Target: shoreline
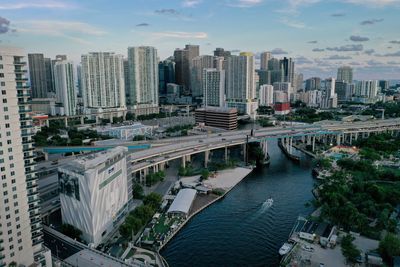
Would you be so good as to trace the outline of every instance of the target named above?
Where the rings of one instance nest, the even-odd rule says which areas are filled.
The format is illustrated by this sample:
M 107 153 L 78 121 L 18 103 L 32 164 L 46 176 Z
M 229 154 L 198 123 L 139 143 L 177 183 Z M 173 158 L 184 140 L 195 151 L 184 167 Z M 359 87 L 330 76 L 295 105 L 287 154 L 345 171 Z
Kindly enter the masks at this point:
M 165 262 L 166 263 L 168 262 L 161 256 L 160 251 L 172 240 L 175 236 L 191 219 L 204 210 L 209 207 L 216 202 L 221 200 L 222 199 L 233 189 L 250 174 L 253 172 L 254 168 L 253 167 L 246 175 L 241 178 L 239 182 L 238 182 L 233 186 L 225 191 L 224 194 L 223 194 L 200 208 L 188 217 L 177 229 L 157 250 L 156 252 L 160 255 Z

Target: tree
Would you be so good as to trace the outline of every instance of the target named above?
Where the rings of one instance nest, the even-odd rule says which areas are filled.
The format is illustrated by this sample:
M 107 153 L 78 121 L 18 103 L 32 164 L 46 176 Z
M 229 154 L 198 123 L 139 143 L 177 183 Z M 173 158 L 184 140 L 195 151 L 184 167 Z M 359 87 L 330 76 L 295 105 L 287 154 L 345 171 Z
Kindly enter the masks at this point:
M 132 190 L 133 194 L 133 198 L 138 199 L 142 199 L 144 195 L 143 196 L 144 192 L 143 187 L 139 184 L 135 184 Z
M 147 205 L 156 210 L 160 207 L 162 200 L 162 196 L 156 193 L 153 192 L 148 195 L 144 197 L 143 201 L 144 205 Z
M 357 261 L 357 257 L 361 256 L 360 255 L 360 251 L 355 247 L 356 246 L 352 243 L 354 239 L 355 238 L 350 235 L 346 235 L 342 240 L 341 243 L 341 247 L 342 253 L 348 262 L 352 263 L 356 263 Z
M 207 169 L 203 169 L 201 173 L 201 179 L 204 180 L 208 179 L 208 178 L 210 174 L 209 170 Z
M 384 237 L 384 239 L 380 241 L 378 250 L 383 259 L 386 263 L 391 264 L 392 258 L 392 257 L 396 256 L 400 256 L 400 240 L 395 234 L 389 233 Z
M 143 135 L 137 135 L 133 137 L 133 141 L 140 141 L 145 140 L 145 136 Z

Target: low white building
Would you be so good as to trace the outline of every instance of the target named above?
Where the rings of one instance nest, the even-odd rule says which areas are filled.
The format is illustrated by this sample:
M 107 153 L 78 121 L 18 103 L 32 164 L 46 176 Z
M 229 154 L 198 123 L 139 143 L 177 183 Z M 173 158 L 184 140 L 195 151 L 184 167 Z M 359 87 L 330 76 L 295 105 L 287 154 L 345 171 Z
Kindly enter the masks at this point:
M 135 123 L 130 125 L 112 126 L 99 127 L 96 129 L 98 133 L 104 135 L 108 135 L 115 138 L 123 140 L 132 140 L 135 136 L 142 135 L 151 136 L 153 133 L 154 126 L 150 126 L 144 125 L 140 123 Z
M 178 193 L 176 197 L 173 202 L 169 208 L 167 212 L 169 214 L 173 214 L 182 215 L 186 217 L 188 216 L 190 209 L 195 198 L 197 193 L 197 191 L 193 189 L 181 189 Z
M 114 229 L 114 225 L 127 211 L 130 197 L 131 185 L 127 175 L 127 160 L 126 160 L 128 149 L 125 147 L 116 147 L 109 150 L 85 156 L 70 162 L 63 166 L 58 168 L 60 197 L 62 220 L 64 224 L 69 224 L 82 231 L 82 237 L 87 243 L 92 243 L 96 246 Z

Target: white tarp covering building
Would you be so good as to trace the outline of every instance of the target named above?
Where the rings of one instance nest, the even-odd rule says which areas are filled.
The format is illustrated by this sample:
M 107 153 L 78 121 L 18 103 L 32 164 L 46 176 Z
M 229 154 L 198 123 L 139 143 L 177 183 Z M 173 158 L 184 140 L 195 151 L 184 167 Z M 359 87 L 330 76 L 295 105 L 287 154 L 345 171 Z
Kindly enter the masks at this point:
M 173 202 L 169 208 L 167 212 L 169 214 L 178 214 L 182 215 L 187 216 L 189 212 L 193 202 L 196 196 L 197 191 L 193 189 L 181 189 L 178 193 L 176 197 Z
M 134 123 L 130 125 L 113 126 L 99 127 L 96 129 L 98 133 L 105 135 L 108 135 L 115 138 L 123 140 L 130 140 L 130 141 L 136 136 L 141 135 L 150 136 L 153 134 L 153 130 L 154 126 L 150 126 L 144 125 L 140 123 Z
M 128 149 L 125 147 L 117 147 L 97 153 L 88 155 L 69 162 L 65 165 L 58 168 L 61 210 L 63 223 L 70 224 L 82 231 L 82 238 L 89 243 L 93 243 L 96 247 L 114 228 L 114 223 L 120 219 L 127 210 L 131 185 L 127 175 L 127 163 L 126 156 Z

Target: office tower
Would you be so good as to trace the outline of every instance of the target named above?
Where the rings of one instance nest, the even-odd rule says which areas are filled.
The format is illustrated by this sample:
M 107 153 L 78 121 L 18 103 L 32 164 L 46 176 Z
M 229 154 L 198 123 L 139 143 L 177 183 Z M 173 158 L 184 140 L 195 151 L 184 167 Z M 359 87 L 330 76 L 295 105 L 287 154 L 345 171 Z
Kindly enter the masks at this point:
M 389 88 L 389 82 L 386 80 L 380 80 L 379 82 L 379 86 L 381 89 L 382 90 L 388 90 Z
M 294 79 L 294 75 L 295 71 L 294 62 L 292 59 L 293 58 L 288 58 L 284 57 L 284 59 L 280 60 L 281 66 L 283 68 L 284 78 L 284 82 L 288 82 L 293 83 Z
M 266 85 L 260 85 L 259 96 L 259 105 L 262 106 L 272 106 L 274 102 L 274 87 L 271 85 L 264 84 Z
M 190 71 L 193 58 L 199 56 L 199 45 L 186 45 L 184 49 L 176 49 L 174 52 L 174 59 L 176 64 L 175 67 L 175 80 L 177 84 L 182 85 L 186 94 L 191 94 L 191 87 L 190 80 L 191 82 Z
M 82 56 L 81 55 L 82 75 L 82 87 L 84 106 L 87 111 L 97 111 L 106 109 L 107 110 L 115 108 L 125 108 L 125 95 L 124 76 L 123 55 L 117 55 L 111 52 L 93 52 Z
M 57 61 L 54 67 L 54 74 L 56 94 L 57 102 L 62 104 L 64 110 L 64 114 L 68 116 L 76 115 L 77 95 L 76 97 L 75 82 L 74 67 L 73 63 L 65 60 L 61 61 Z
M 343 81 L 348 83 L 352 83 L 353 79 L 353 69 L 349 66 L 341 66 L 343 67 L 339 67 L 337 73 L 337 80 L 339 81 Z
M 313 107 L 315 108 L 320 106 L 321 102 L 322 95 L 321 91 L 317 90 L 311 90 L 302 93 L 302 98 L 301 100 L 309 107 Z
M 130 90 L 129 92 L 130 84 L 129 66 L 129 64 L 128 59 L 124 59 L 123 63 L 124 69 L 124 78 L 125 96 L 127 102 L 130 97 Z
M 0 228 L 1 236 L 0 265 L 4 266 L 14 262 L 18 265 L 30 266 L 34 263 L 46 265 L 45 254 L 49 255 L 49 251 L 42 246 L 41 219 L 39 209 L 39 199 L 37 189 L 37 180 L 34 168 L 34 149 L 32 137 L 32 120 L 30 116 L 30 89 L 26 83 L 26 59 L 24 54 L 20 49 L 5 47 L 0 47 L 0 86 L 1 92 L 0 119 L 0 163 L 2 186 L 0 190 L 2 195 L 0 209 Z M 46 263 L 51 267 L 51 261 Z
M 81 65 L 77 65 L 76 69 L 77 71 L 77 75 L 76 79 L 77 85 L 78 96 L 81 97 L 82 97 L 83 93 L 82 95 L 82 78 L 81 80 L 82 73 L 82 69 Z
M 260 87 L 262 85 L 268 84 L 269 86 L 271 83 L 271 72 L 267 70 L 256 70 L 256 71 L 258 74 L 259 79 L 259 83 Z
M 67 60 L 67 55 L 56 55 L 55 60 L 58 61 L 63 61 Z
M 335 89 L 335 79 L 333 78 L 328 78 L 321 82 L 321 93 L 322 91 L 321 100 L 321 108 L 324 109 L 336 108 L 337 106 L 337 95 Z
M 175 62 L 170 59 L 166 59 L 168 60 L 161 61 L 158 66 L 159 70 L 159 94 L 164 96 L 167 92 L 167 84 L 170 83 L 175 83 Z
M 290 102 L 293 97 L 293 88 L 291 84 L 292 83 L 286 82 L 275 82 L 273 85 L 274 91 L 281 91 L 285 92 L 288 98 L 284 101 L 286 102 Z
M 354 89 L 354 84 L 342 81 L 336 81 L 335 84 L 335 91 L 337 95 L 338 101 L 339 102 L 351 101 L 352 91 L 353 87 Z
M 228 107 L 232 107 L 237 108 L 239 113 L 254 114 L 255 110 L 254 109 L 256 105 L 253 104 L 256 94 L 255 89 L 255 85 L 254 76 L 255 68 L 254 57 L 252 53 L 247 52 L 243 52 L 238 56 L 232 56 L 227 59 L 226 66 L 226 95 L 227 103 Z
M 260 55 L 260 69 L 263 70 L 268 70 L 268 63 L 269 61 L 272 57 L 270 52 L 262 52 Z
M 203 89 L 204 105 L 205 107 L 209 106 L 224 107 L 225 105 L 225 70 L 218 70 L 215 68 L 205 68 L 203 70 L 202 85 Z
M 46 98 L 48 90 L 47 89 L 47 84 L 46 71 L 45 62 L 43 54 L 28 54 L 30 80 L 30 82 L 32 93 L 32 98 Z
M 321 88 L 321 79 L 318 77 L 313 77 L 308 79 L 307 78 L 305 85 L 305 91 L 316 90 L 320 90 Z
M 281 61 L 275 58 L 271 58 L 268 62 L 268 71 L 269 83 L 266 84 L 272 84 L 276 82 L 284 82 L 284 70 Z
M 365 80 L 361 81 L 358 81 L 355 86 L 355 94 L 358 98 L 359 97 L 370 99 L 373 99 L 377 97 L 378 93 L 378 81 L 376 80 Z
M 203 86 L 202 82 L 203 78 L 203 70 L 205 69 L 214 68 L 214 56 L 206 55 L 202 55 L 204 56 L 199 56 L 192 59 L 191 76 L 191 80 L 192 96 L 195 96 L 194 97 L 203 95 Z
M 58 168 L 61 211 L 63 223 L 69 224 L 82 231 L 82 238 L 88 243 L 92 243 L 96 246 L 113 231 L 116 224 L 123 214 L 128 212 L 128 202 L 132 197 L 132 185 L 131 178 L 127 173 L 127 157 L 128 149 L 125 147 L 115 147 L 106 151 L 79 158 L 69 162 Z
M 295 73 L 294 77 L 293 88 L 294 86 L 294 91 L 296 92 L 302 89 L 304 89 L 303 84 L 303 74 L 299 73 Z
M 139 108 L 153 108 L 158 107 L 158 96 L 159 84 L 157 51 L 154 47 L 143 46 L 139 47 L 128 47 L 128 54 L 129 80 L 130 87 L 126 89 L 129 93 L 129 97 L 127 99 L 127 105 L 131 110 Z
M 222 57 L 214 57 L 214 67 L 212 68 L 216 68 L 218 70 L 222 70 L 224 69 L 225 59 Z
M 55 86 L 53 70 L 52 61 L 50 58 L 44 58 L 45 68 L 46 78 L 47 92 L 50 93 L 55 93 Z
M 231 52 L 229 51 L 225 51 L 224 48 L 216 48 L 214 52 L 214 56 L 218 57 L 222 57 L 226 59 L 227 57 L 231 56 Z

